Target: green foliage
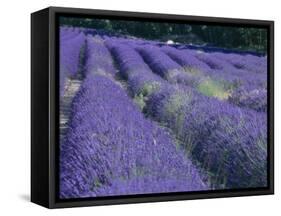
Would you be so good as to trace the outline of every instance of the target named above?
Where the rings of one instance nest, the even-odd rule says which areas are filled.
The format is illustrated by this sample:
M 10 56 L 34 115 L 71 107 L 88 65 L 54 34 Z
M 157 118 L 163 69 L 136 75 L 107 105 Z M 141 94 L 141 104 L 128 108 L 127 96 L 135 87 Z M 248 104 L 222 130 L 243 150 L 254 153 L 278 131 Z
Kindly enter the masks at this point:
M 165 105 L 164 109 L 167 116 L 167 119 L 172 119 L 174 118 L 176 123 L 175 124 L 175 128 L 174 128 L 177 132 L 180 135 L 183 129 L 184 115 L 186 114 L 183 112 L 181 112 L 181 110 L 184 104 L 188 103 L 191 99 L 191 95 L 187 94 L 183 94 L 182 92 L 178 92 L 170 97 L 168 101 Z
M 152 82 L 148 83 L 145 83 L 141 91 L 143 95 L 148 96 L 152 93 L 159 89 L 160 85 L 160 83 L 156 82 Z
M 102 183 L 97 179 L 95 179 L 92 186 L 92 190 L 94 190 L 96 188 L 100 188 L 102 185 Z
M 158 89 L 159 89 L 160 85 L 158 82 L 151 82 L 149 83 L 145 83 L 141 90 L 140 89 L 140 93 L 134 97 L 134 99 L 135 103 L 139 106 L 142 111 L 146 105 L 147 98 L 150 94 L 154 92 Z
M 141 110 L 143 110 L 146 104 L 145 101 L 145 96 L 144 98 L 143 94 L 140 94 L 134 97 L 134 102 L 138 105 Z
M 229 92 L 224 89 L 222 85 L 218 82 L 214 81 L 210 79 L 207 79 L 203 81 L 197 86 L 198 91 L 207 96 L 219 98 L 218 99 L 224 100 L 228 98 L 229 94 Z

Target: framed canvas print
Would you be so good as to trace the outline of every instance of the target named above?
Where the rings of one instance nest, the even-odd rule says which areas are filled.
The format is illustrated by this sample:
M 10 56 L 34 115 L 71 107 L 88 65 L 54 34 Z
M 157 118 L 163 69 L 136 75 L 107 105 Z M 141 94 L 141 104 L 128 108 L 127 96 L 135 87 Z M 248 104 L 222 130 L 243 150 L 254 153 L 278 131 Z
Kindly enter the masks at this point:
M 274 42 L 273 21 L 220 18 L 112 11 L 50 7 L 33 13 L 31 17 L 31 60 L 32 133 L 31 152 L 31 201 L 50 208 L 194 199 L 273 194 L 273 124 L 273 56 Z

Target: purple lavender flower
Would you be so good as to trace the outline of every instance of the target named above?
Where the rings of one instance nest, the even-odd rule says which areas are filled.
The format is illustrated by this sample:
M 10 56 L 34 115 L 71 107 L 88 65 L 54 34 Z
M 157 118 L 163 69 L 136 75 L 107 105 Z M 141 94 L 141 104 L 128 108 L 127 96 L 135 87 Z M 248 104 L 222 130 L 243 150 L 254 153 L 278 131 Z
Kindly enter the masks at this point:
M 161 84 L 165 82 L 162 78 L 152 72 L 148 65 L 144 62 L 142 58 L 134 49 L 127 45 L 122 45 L 117 42 L 108 40 L 106 44 L 109 48 L 111 50 L 112 54 L 116 60 L 116 62 L 119 67 L 121 76 L 128 81 L 129 87 L 135 97 L 136 96 L 142 94 L 144 97 L 151 93 L 158 88 Z
M 116 70 L 114 66 L 114 62 L 110 53 L 106 46 L 105 47 L 104 41 L 101 37 L 97 36 L 93 37 L 88 35 L 87 40 L 86 61 L 85 72 L 88 73 L 108 73 L 112 75 L 116 74 Z
M 172 83 L 186 84 L 192 86 L 196 84 L 194 83 L 198 80 L 195 77 L 190 75 L 186 73 L 182 67 L 163 52 L 157 47 L 151 45 L 147 45 L 145 46 L 141 46 L 137 48 L 137 50 L 141 55 L 145 61 L 150 67 L 153 71 L 165 79 Z
M 61 29 L 60 42 L 60 94 L 62 97 L 64 93 L 65 83 L 65 79 L 73 77 L 77 75 L 81 61 L 81 51 L 85 42 L 85 35 L 82 33 L 75 32 L 68 30 Z
M 262 112 L 267 112 L 267 93 L 266 89 L 256 89 L 248 90 L 243 88 L 239 88 L 233 92 L 229 98 L 229 101 L 234 104 L 237 104 L 238 106 L 250 108 L 257 111 Z

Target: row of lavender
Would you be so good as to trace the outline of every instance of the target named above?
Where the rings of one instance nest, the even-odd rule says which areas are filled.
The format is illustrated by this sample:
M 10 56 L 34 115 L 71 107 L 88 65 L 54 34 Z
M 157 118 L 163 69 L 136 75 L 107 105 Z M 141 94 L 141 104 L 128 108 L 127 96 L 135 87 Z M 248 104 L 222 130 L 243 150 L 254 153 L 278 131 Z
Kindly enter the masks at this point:
M 73 78 L 77 77 L 77 75 L 80 69 L 81 63 L 80 65 L 82 55 L 83 47 L 85 47 L 86 38 L 85 34 L 78 29 L 75 28 L 71 29 L 65 28 L 61 28 L 60 31 L 60 53 L 59 57 L 60 73 L 60 96 L 63 96 L 65 91 L 65 86 L 66 88 L 65 82 L 67 78 Z
M 204 53 L 176 48 L 138 39 L 119 38 L 104 36 L 89 36 L 80 31 L 64 29 L 65 33 L 61 34 L 61 48 L 76 41 L 77 46 L 69 48 L 61 65 L 68 66 L 70 77 L 79 70 L 79 55 L 84 43 L 85 49 L 84 81 L 72 104 L 72 114 L 66 138 L 62 141 L 60 163 L 61 175 L 60 194 L 63 198 L 178 191 L 191 191 L 211 189 L 259 187 L 266 186 L 267 147 L 266 140 L 266 57 L 246 56 L 242 57 L 236 54 Z M 128 88 L 125 90 L 116 78 L 120 76 L 126 81 Z M 139 105 L 140 109 L 135 104 Z

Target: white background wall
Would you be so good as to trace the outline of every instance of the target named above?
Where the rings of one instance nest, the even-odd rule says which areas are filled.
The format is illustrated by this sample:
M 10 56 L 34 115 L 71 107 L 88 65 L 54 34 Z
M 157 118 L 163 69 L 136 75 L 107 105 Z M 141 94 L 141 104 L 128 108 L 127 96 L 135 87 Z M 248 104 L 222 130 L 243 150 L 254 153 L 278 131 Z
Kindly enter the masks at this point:
M 281 20 L 279 0 L 257 0 L 253 1 L 239 0 L 228 1 L 224 0 L 192 0 L 173 0 L 169 1 L 159 0 L 141 0 L 137 1 L 129 0 L 74 0 L 70 1 L 62 0 L 51 1 L 35 0 L 19 1 L 7 0 L 1 2 L 0 13 L 1 32 L 0 37 L 0 143 L 0 215 L 83 215 L 141 215 L 229 215 L 276 215 L 280 207 L 280 160 L 281 154 L 279 144 L 281 138 L 280 117 L 281 101 L 279 100 L 281 91 L 281 83 L 279 54 L 281 50 L 279 40 L 281 36 L 280 24 Z M 275 129 L 275 146 L 276 196 L 265 196 L 215 199 L 207 200 L 183 201 L 158 203 L 95 207 L 49 210 L 29 202 L 30 180 L 30 13 L 49 6 L 59 6 L 104 9 L 147 12 L 228 17 L 275 20 L 275 81 L 276 85 L 275 92 L 275 118 L 276 122 Z

